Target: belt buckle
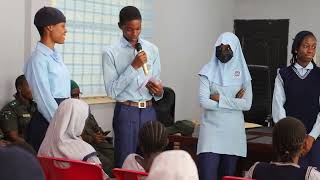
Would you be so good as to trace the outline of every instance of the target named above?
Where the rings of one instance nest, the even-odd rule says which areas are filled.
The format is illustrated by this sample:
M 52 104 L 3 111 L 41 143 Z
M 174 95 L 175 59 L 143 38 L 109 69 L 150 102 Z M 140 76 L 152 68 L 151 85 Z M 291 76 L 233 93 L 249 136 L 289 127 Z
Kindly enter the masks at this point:
M 146 108 L 147 104 L 146 101 L 139 101 L 138 104 L 138 108 Z

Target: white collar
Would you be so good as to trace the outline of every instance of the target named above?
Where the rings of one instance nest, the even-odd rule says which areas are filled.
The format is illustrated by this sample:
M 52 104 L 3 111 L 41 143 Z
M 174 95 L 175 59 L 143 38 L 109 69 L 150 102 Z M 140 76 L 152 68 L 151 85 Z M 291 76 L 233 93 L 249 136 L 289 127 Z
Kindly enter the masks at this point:
M 308 62 L 310 63 L 305 67 L 303 67 L 297 63 L 294 64 L 294 67 L 297 69 L 313 69 L 314 66 L 312 62 Z
M 276 162 L 270 162 L 270 164 L 274 164 L 278 166 L 289 166 L 287 165 L 293 166 L 299 168 L 301 167 L 299 165 L 294 163 L 290 163 Z

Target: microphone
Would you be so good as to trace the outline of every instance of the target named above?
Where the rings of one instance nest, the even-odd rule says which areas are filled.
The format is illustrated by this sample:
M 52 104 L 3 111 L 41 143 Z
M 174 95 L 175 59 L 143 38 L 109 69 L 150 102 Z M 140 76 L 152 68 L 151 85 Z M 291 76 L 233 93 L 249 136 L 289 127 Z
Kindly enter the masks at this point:
M 138 53 L 142 52 L 143 51 L 142 48 L 141 44 L 139 43 L 136 44 L 136 49 Z M 142 67 L 143 67 L 144 74 L 147 75 L 148 75 L 149 71 L 148 73 L 148 68 L 146 63 L 144 63 Z

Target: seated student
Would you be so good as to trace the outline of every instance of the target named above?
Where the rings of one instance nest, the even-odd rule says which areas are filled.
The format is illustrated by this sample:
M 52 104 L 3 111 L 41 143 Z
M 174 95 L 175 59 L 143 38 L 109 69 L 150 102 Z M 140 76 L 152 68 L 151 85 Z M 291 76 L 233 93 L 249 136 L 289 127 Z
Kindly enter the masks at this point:
M 5 139 L 11 142 L 18 143 L 25 143 L 26 131 L 30 121 L 33 115 L 37 110 L 36 104 L 33 100 L 31 91 L 27 81 L 24 75 L 20 75 L 15 82 L 16 92 L 15 96 L 14 94 L 15 99 L 3 107 L 0 113 L 0 126 L 4 133 Z
M 302 154 L 304 150 L 306 134 L 306 129 L 302 122 L 295 118 L 291 117 L 286 117 L 277 122 L 273 129 L 273 148 L 275 152 L 277 157 L 276 162 L 267 163 L 259 162 L 255 163 L 250 169 L 246 175 L 246 178 L 252 178 L 258 180 L 316 180 L 320 180 L 320 174 L 315 167 L 310 166 L 306 168 L 300 167 L 298 164 L 299 159 Z
M 63 158 L 86 161 L 98 164 L 101 164 L 96 151 L 92 146 L 81 139 L 81 135 L 83 131 L 87 117 L 88 119 L 89 107 L 85 102 L 75 99 L 65 99 L 59 106 L 49 126 L 44 139 L 42 143 L 38 152 L 38 156 L 45 156 Z
M 139 133 L 139 146 L 143 154 L 143 156 L 141 156 L 137 154 L 129 154 L 125 160 L 123 164 L 122 168 L 145 172 L 148 172 L 155 157 L 163 151 L 167 145 L 169 140 L 168 141 L 168 136 L 166 130 L 166 129 L 163 124 L 158 121 L 147 121 L 140 130 Z
M 155 158 L 153 162 L 150 170 L 149 175 L 146 179 L 147 180 L 199 180 L 197 168 L 195 163 L 191 157 L 187 152 L 180 150 L 169 150 L 171 151 L 166 151 L 160 154 Z
M 96 151 L 101 162 L 104 170 L 107 174 L 111 174 L 111 171 L 114 165 L 114 149 L 113 144 L 106 141 L 106 135 L 102 129 L 98 124 L 91 112 L 89 110 L 89 117 L 87 118 L 85 126 L 83 132 L 81 136 L 83 140 L 92 145 Z M 75 81 L 71 80 L 71 97 L 77 99 L 81 98 L 80 97 L 80 89 L 78 85 Z
M 17 146 L 12 145 L 4 147 L 0 146 L 0 171 L 1 169 L 0 178 L 2 180 L 45 180 L 44 173 L 43 175 L 42 169 L 38 161 L 35 157 L 35 156 L 30 153 L 29 153 L 22 148 L 21 148 Z

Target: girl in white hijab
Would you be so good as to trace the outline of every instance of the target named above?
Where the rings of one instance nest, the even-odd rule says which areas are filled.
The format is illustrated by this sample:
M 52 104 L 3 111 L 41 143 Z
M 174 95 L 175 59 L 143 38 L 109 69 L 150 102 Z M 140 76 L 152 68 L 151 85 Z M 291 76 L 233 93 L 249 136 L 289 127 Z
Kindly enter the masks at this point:
M 100 160 L 98 159 L 97 154 L 95 150 L 92 146 L 81 139 L 81 135 L 85 125 L 85 123 L 89 113 L 89 106 L 85 102 L 75 99 L 67 99 L 62 102 L 59 106 L 49 126 L 44 139 L 42 143 L 38 152 L 38 156 L 45 156 L 63 158 L 76 160 L 80 160 L 94 163 L 101 164 Z
M 170 150 L 172 151 L 167 151 L 163 152 L 156 157 L 153 162 L 150 170 L 149 175 L 146 180 L 199 180 L 197 168 L 193 160 L 190 155 L 186 152 L 181 150 Z
M 251 78 L 242 52 L 240 42 L 235 34 L 227 32 L 220 35 L 214 46 L 213 55 L 210 62 L 203 67 L 199 73 L 200 79 L 200 87 L 199 95 L 201 107 L 205 110 L 201 121 L 197 152 L 199 163 L 199 176 L 201 180 L 210 180 L 216 178 L 221 179 L 222 176 L 230 175 L 234 175 L 236 168 L 236 163 L 239 156 L 246 157 L 246 140 L 244 123 L 244 119 L 242 111 L 246 111 L 250 109 L 252 101 L 252 95 Z

